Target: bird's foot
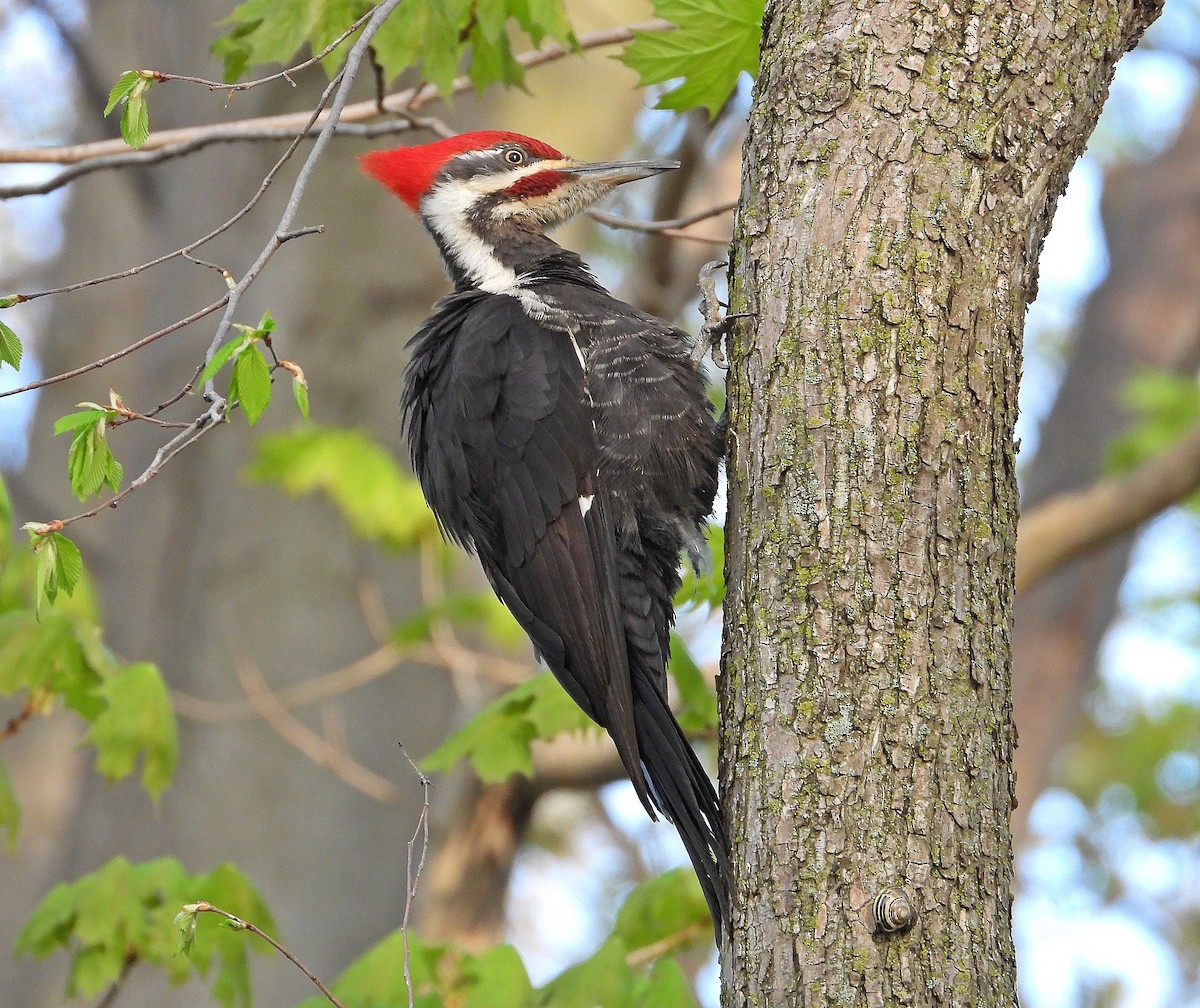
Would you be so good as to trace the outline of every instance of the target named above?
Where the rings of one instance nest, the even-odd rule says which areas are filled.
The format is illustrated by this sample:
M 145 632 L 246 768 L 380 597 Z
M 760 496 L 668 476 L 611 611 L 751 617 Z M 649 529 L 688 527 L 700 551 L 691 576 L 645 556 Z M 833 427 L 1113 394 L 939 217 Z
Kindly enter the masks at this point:
M 692 358 L 698 363 L 709 353 L 715 365 L 721 368 L 728 368 L 727 359 L 724 348 L 725 341 L 732 331 L 733 326 L 739 319 L 752 317 L 754 313 L 746 312 L 723 314 L 722 309 L 726 307 L 717 295 L 714 273 L 728 265 L 725 261 L 716 260 L 705 264 L 699 271 L 698 285 L 702 296 L 702 312 L 705 320 L 701 328 Z

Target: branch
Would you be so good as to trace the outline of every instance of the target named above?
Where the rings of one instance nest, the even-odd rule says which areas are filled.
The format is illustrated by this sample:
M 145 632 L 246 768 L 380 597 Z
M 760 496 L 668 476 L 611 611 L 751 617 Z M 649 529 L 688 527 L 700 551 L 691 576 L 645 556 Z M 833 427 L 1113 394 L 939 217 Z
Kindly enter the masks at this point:
M 1019 524 L 1016 575 L 1017 592 L 1029 590 L 1068 562 L 1123 535 L 1200 488 L 1200 423 L 1187 430 L 1173 445 L 1119 477 L 1101 480 L 1085 490 L 1057 495 L 1025 515 Z
M 155 131 L 137 151 L 130 151 L 121 139 L 53 147 L 0 149 L 0 164 L 15 163 L 72 165 L 77 166 L 41 183 L 0 187 L 0 199 L 47 193 L 91 171 L 152 163 L 192 153 L 214 143 L 275 140 L 294 136 L 302 128 L 306 135 L 328 126 L 328 115 L 319 116 L 310 126 L 308 113 L 288 113 L 219 124 Z M 411 114 L 442 96 L 436 87 L 426 85 L 397 92 L 380 101 L 372 99 L 345 106 L 339 116 L 338 134 L 373 135 L 405 131 L 423 123 Z M 635 31 L 665 31 L 675 27 L 669 22 L 658 19 L 590 33 L 578 38 L 578 52 L 630 42 Z M 577 51 L 552 42 L 542 47 L 517 55 L 517 62 L 527 69 L 556 61 Z M 351 124 L 364 123 L 377 117 L 381 110 L 402 117 L 402 121 L 355 129 Z M 468 77 L 456 78 L 451 89 L 454 95 L 473 89 Z
M 736 199 L 673 220 L 661 221 L 639 221 L 631 220 L 599 211 L 589 211 L 588 216 L 604 226 L 644 233 L 660 234 L 664 236 L 725 245 L 729 242 L 729 238 L 718 238 L 688 234 L 683 229 L 697 223 L 735 210 L 738 204 Z
M 257 668 L 250 661 L 237 661 L 236 668 L 239 681 L 250 704 L 258 715 L 282 738 L 315 763 L 327 768 L 351 787 L 381 803 L 390 803 L 396 801 L 397 793 L 392 783 L 356 761 L 349 753 L 318 734 L 289 713 Z
M 205 86 L 212 90 L 224 90 L 229 92 L 231 97 L 234 92 L 247 91 L 275 80 L 284 79 L 295 88 L 292 75 L 319 62 L 329 55 L 364 24 L 371 16 L 373 9 L 367 11 L 339 36 L 327 45 L 323 50 L 300 63 L 281 71 L 249 82 L 233 83 L 209 80 L 187 75 L 180 75 L 155 71 L 145 71 L 153 75 L 154 80 L 161 82 L 172 81 L 188 82 Z
M 401 743 L 401 750 L 412 769 L 417 775 L 422 788 L 423 799 L 422 806 L 412 838 L 407 842 L 406 877 L 407 884 L 405 903 L 401 926 L 403 945 L 403 973 L 407 990 L 408 1008 L 414 1008 L 414 994 L 410 966 L 409 932 L 411 911 L 419 885 L 429 846 L 429 818 L 430 804 L 429 797 L 431 782 L 428 776 L 421 771 Z M 415 870 L 413 861 L 414 849 L 419 842 L 420 847 Z
M 228 300 L 227 294 L 215 302 L 182 319 L 147 336 L 124 348 L 81 367 L 36 381 L 21 387 L 0 392 L 0 398 L 19 394 L 67 380 L 107 365 L 126 356 L 159 339 L 183 328 L 221 308 Z
M 310 969 L 285 947 L 255 925 L 236 916 L 205 901 L 199 901 L 184 907 L 184 913 L 213 913 L 225 918 L 235 930 L 244 930 L 256 935 L 268 943 L 290 961 L 314 983 L 329 1002 L 337 1008 L 346 1008 Z
M 252 265 L 223 299 L 225 309 L 205 356 L 207 362 L 227 337 L 242 295 L 255 281 L 275 253 L 292 238 L 318 231 L 319 227 L 294 229 L 293 224 L 313 170 L 331 138 L 356 76 L 358 69 L 374 35 L 389 15 L 404 0 L 383 0 L 373 11 L 369 20 L 348 54 L 342 68 L 325 89 L 303 128 L 264 179 L 254 197 L 240 213 L 200 242 L 224 230 L 255 205 L 297 148 L 307 130 L 320 115 L 327 102 L 331 104 L 325 122 L 295 180 L 285 208 L 273 234 Z M 210 407 L 157 451 L 149 467 L 123 491 L 89 511 L 43 524 L 36 530 L 41 534 L 58 531 L 76 521 L 94 516 L 107 507 L 114 507 L 158 474 L 166 463 L 226 418 L 226 402 L 215 390 L 212 378 L 204 386 L 204 396 Z M 194 243 L 178 253 L 190 252 L 198 243 Z

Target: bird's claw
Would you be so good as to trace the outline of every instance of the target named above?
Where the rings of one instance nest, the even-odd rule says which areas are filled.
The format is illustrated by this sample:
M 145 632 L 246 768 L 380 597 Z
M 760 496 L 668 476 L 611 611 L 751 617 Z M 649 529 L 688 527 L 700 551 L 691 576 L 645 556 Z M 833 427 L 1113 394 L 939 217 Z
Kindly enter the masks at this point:
M 723 369 L 727 367 L 727 360 L 723 345 L 737 320 L 754 316 L 752 312 L 742 312 L 722 314 L 723 305 L 716 293 L 716 282 L 713 274 L 718 270 L 727 266 L 728 262 L 717 260 L 705 264 L 699 271 L 698 285 L 702 296 L 702 312 L 705 320 L 701 328 L 692 358 L 698 363 L 710 354 L 715 365 Z

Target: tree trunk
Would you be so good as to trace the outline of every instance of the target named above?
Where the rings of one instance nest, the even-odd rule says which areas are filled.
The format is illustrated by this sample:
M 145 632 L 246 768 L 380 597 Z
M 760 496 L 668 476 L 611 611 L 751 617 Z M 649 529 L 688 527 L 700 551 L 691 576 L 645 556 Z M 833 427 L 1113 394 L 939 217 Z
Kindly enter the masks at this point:
M 755 315 L 731 342 L 727 634 L 722 681 L 722 778 L 733 840 L 736 887 L 730 953 L 723 956 L 727 1005 L 1013 1005 L 1015 974 L 1010 925 L 1012 761 L 1009 673 L 1017 499 L 1013 439 L 1024 310 L 1035 289 L 1036 262 L 1055 202 L 1097 116 L 1115 63 L 1158 11 L 1150 5 L 1106 4 L 1097 9 L 1063 8 L 1054 22 L 1038 4 L 986 7 L 921 5 L 794 7 L 769 2 L 743 170 L 743 203 L 736 236 L 732 307 Z M 906 899 L 916 915 L 911 929 L 886 932 L 874 902 L 882 894 L 891 913 Z

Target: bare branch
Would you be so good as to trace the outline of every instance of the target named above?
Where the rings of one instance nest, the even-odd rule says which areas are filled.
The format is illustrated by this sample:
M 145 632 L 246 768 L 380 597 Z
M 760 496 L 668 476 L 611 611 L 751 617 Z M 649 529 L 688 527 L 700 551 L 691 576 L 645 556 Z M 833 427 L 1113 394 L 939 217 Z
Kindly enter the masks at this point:
M 220 309 L 229 300 L 227 295 L 215 302 L 147 336 L 124 348 L 97 360 L 69 371 L 45 378 L 14 389 L 0 391 L 0 398 L 19 394 L 67 380 L 103 367 L 120 359 L 163 337 L 179 330 Z M 167 403 L 155 408 L 150 415 L 153 415 L 172 403 Z M 172 402 L 176 401 L 190 389 L 190 385 Z
M 91 171 L 154 163 L 194 152 L 215 143 L 281 140 L 293 137 L 302 128 L 308 136 L 326 128 L 329 116 L 320 116 L 309 126 L 309 113 L 290 113 L 217 124 L 155 131 L 137 151 L 129 150 L 121 139 L 53 147 L 0 149 L 0 164 L 11 163 L 73 165 L 53 178 L 39 183 L 0 187 L 0 199 L 47 193 Z M 435 133 L 443 133 L 436 120 L 424 120 L 412 114 L 441 96 L 437 88 L 425 85 L 398 92 L 379 101 L 375 98 L 345 106 L 338 118 L 337 135 L 379 135 L 406 131 L 415 127 L 432 128 Z M 630 42 L 635 31 L 665 31 L 675 27 L 665 20 L 655 19 L 641 23 L 589 33 L 578 39 L 578 50 L 587 50 Z M 554 62 L 578 51 L 550 43 L 516 56 L 517 62 L 527 69 Z M 376 118 L 382 111 L 401 117 L 400 121 L 355 127 Z M 452 94 L 465 93 L 473 88 L 468 77 L 455 78 Z
M 30 694 L 26 699 L 19 713 L 8 720 L 3 729 L 0 729 L 0 742 L 16 734 L 29 719 L 36 713 L 38 706 L 36 695 Z
M 329 739 L 319 735 L 289 713 L 255 665 L 247 660 L 235 662 L 239 682 L 255 712 L 281 737 L 315 763 L 326 767 L 342 780 L 360 792 L 382 803 L 391 803 L 397 799 L 396 789 L 391 782 L 370 770 L 354 759 L 345 749 L 337 747 Z
M 600 223 L 614 228 L 653 233 L 682 229 L 691 225 L 736 210 L 738 203 L 736 199 L 672 220 L 664 221 L 635 221 L 596 211 L 590 211 L 588 216 Z
M 413 836 L 407 844 L 406 879 L 407 883 L 405 905 L 401 927 L 403 946 L 403 970 L 406 986 L 409 1008 L 414 1008 L 414 994 L 410 968 L 409 930 L 412 907 L 419 885 L 429 846 L 430 778 L 416 766 L 401 743 L 401 750 L 418 778 L 422 788 L 423 798 L 422 806 Z M 420 844 L 415 871 L 413 861 L 414 847 Z
M 346 1008 L 312 971 L 284 946 L 251 922 L 242 919 L 205 901 L 199 901 L 184 908 L 195 913 L 214 913 L 228 920 L 235 930 L 245 930 L 256 935 L 269 944 L 288 959 L 312 981 L 335 1008 Z
M 279 248 L 294 237 L 319 231 L 321 227 L 293 228 L 293 224 L 313 170 L 331 138 L 370 40 L 389 15 L 404 0 L 384 0 L 373 9 L 367 24 L 349 52 L 341 70 L 329 83 L 302 129 L 264 179 L 255 195 L 243 210 L 201 242 L 224 230 L 254 206 L 298 147 L 305 134 L 320 115 L 326 104 L 330 105 L 325 122 L 295 180 L 285 208 L 274 232 L 253 264 L 223 299 L 224 311 L 204 359 L 208 362 L 227 337 L 242 295 L 255 281 Z M 227 403 L 216 391 L 211 378 L 203 390 L 210 407 L 157 451 L 149 467 L 124 490 L 91 510 L 66 519 L 57 519 L 41 526 L 38 534 L 55 532 L 72 523 L 95 515 L 107 507 L 114 507 L 158 474 L 166 463 L 226 418 Z M 194 243 L 176 254 L 194 249 L 198 243 Z
M 1066 563 L 1127 533 L 1200 488 L 1200 423 L 1185 432 L 1173 445 L 1119 477 L 1101 480 L 1085 490 L 1060 495 L 1043 503 L 1020 519 L 1016 571 L 1016 590 L 1027 591 Z
M 300 63 L 281 71 L 249 82 L 233 83 L 214 81 L 187 75 L 180 75 L 155 71 L 147 71 L 158 82 L 175 81 L 187 82 L 207 86 L 211 91 L 222 90 L 232 93 L 246 91 L 282 78 L 295 87 L 292 75 L 319 62 L 329 55 L 369 20 L 374 9 L 368 11 L 321 51 Z

